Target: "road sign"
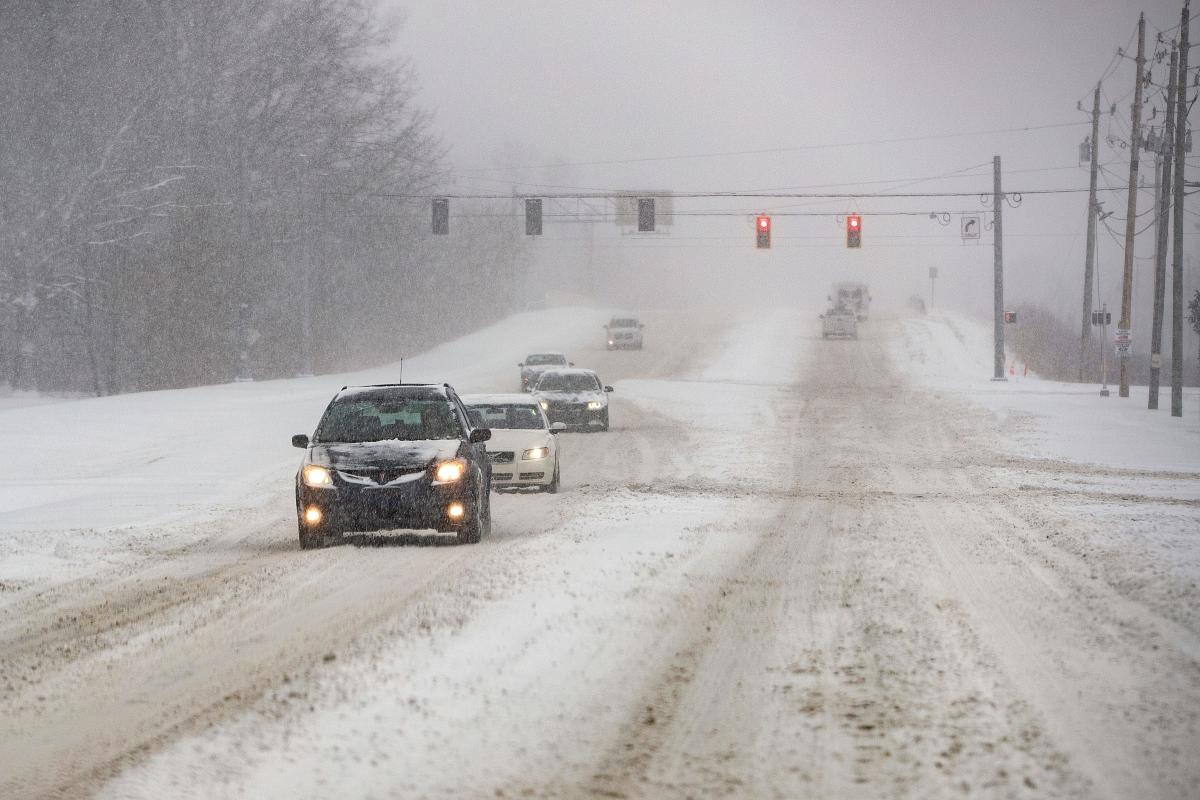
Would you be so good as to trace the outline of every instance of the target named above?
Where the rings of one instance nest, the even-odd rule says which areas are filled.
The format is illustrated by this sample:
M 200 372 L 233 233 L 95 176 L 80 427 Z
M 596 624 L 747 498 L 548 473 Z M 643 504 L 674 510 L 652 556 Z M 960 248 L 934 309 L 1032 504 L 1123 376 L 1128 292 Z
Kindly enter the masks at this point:
M 1125 358 L 1129 357 L 1131 350 L 1131 332 L 1129 329 L 1117 328 L 1113 335 L 1114 349 L 1119 358 Z
M 981 221 L 979 215 L 963 215 L 961 218 L 961 237 L 964 241 L 969 240 L 978 240 L 981 235 Z

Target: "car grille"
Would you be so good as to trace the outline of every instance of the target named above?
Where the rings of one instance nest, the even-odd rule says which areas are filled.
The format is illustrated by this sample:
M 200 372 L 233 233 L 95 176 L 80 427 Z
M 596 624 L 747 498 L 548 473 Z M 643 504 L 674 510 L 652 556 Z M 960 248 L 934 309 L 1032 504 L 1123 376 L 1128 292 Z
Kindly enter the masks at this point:
M 416 467 L 344 469 L 338 471 L 342 478 L 348 482 L 352 483 L 383 486 L 391 483 L 403 477 L 426 472 L 423 466 L 414 466 Z
M 526 480 L 540 480 L 544 478 L 545 472 L 529 472 L 521 474 L 521 479 Z
M 502 464 L 512 463 L 514 459 L 514 451 L 489 451 L 488 455 L 492 463 L 497 464 Z
M 512 473 L 496 473 L 494 472 L 492 476 L 494 480 L 511 480 L 513 476 Z

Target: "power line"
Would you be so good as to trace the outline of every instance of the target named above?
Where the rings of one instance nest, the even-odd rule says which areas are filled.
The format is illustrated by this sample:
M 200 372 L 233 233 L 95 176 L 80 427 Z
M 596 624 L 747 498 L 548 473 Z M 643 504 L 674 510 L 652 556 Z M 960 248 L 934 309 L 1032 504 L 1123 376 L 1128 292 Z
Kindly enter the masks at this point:
M 771 154 L 775 153 L 796 152 L 887 144 L 915 142 L 1006 133 L 1017 133 L 1069 127 L 1077 127 L 1087 123 L 1081 121 L 942 134 L 887 138 L 846 142 L 771 148 L 764 149 L 646 157 L 569 162 L 465 168 L 458 170 L 452 174 L 467 172 L 487 172 L 528 169 L 545 169 L 565 167 L 630 164 L 679 160 Z
M 813 192 L 729 191 L 645 192 L 630 190 L 572 193 L 506 194 L 440 193 L 377 193 L 355 196 L 389 197 L 411 199 L 479 199 L 508 200 L 529 197 L 538 197 L 548 199 L 609 199 L 651 197 L 671 197 L 677 199 L 723 198 L 796 199 L 874 199 L 881 198 L 902 199 L 968 197 L 984 197 L 992 195 L 990 191 L 924 192 Z M 1089 188 L 1072 188 L 1011 190 L 1004 193 L 1009 196 L 1029 196 L 1086 193 Z M 1126 191 L 1127 187 L 1106 187 L 1102 191 Z M 328 196 L 344 196 L 340 193 L 329 192 Z

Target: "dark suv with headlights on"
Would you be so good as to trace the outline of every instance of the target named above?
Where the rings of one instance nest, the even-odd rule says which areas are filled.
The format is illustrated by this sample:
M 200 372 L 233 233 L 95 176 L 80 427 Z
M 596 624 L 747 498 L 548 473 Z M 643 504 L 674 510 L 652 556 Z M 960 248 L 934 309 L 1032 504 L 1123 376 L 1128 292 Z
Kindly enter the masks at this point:
M 307 450 L 295 480 L 300 546 L 305 549 L 321 547 L 327 536 L 338 537 L 344 532 L 398 529 L 427 529 L 457 533 L 460 543 L 475 543 L 490 530 L 491 468 L 484 443 L 492 436 L 488 428 L 473 427 L 462 401 L 448 384 L 391 384 L 342 388 L 329 403 L 313 436 L 294 435 L 291 444 Z

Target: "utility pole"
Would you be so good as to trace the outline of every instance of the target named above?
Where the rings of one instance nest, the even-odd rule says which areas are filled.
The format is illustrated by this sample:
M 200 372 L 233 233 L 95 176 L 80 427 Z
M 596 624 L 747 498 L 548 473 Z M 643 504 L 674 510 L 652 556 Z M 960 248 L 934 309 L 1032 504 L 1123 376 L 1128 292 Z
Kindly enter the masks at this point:
M 1131 111 L 1130 165 L 1125 240 L 1121 314 L 1118 333 L 1124 331 L 1127 335 L 1131 328 L 1131 305 L 1133 270 L 1134 240 L 1136 229 L 1136 219 L 1139 161 L 1139 153 L 1141 145 L 1141 132 L 1140 128 L 1145 59 L 1144 55 L 1145 21 L 1143 12 L 1139 17 L 1134 100 Z M 1119 356 L 1119 397 L 1129 397 L 1128 363 L 1129 354 L 1128 347 Z
M 1182 333 L 1183 303 L 1183 270 L 1182 266 L 1185 162 L 1185 142 L 1187 127 L 1187 81 L 1189 38 L 1189 0 L 1185 0 L 1183 8 L 1180 37 L 1177 88 L 1176 134 L 1174 138 L 1174 168 L 1173 172 L 1174 192 L 1173 236 L 1172 375 L 1172 416 L 1182 417 L 1183 346 Z
M 1174 122 L 1176 104 L 1178 53 L 1173 49 L 1170 60 L 1170 71 L 1167 96 L 1167 114 L 1161 142 L 1156 151 L 1161 157 L 1161 166 L 1156 192 L 1156 225 L 1155 260 L 1150 376 L 1148 395 L 1148 409 L 1158 409 L 1159 398 L 1166 257 L 1168 244 L 1167 237 L 1171 206 Z
M 997 155 L 993 158 L 994 182 L 993 201 L 994 223 L 993 231 L 994 237 L 994 370 L 993 381 L 1006 381 L 1004 373 L 1005 357 L 1003 321 L 1003 262 L 1002 207 L 1004 198 L 1001 187 L 1001 157 Z
M 1098 154 L 1099 121 L 1100 113 L 1100 84 L 1098 83 L 1094 92 L 1090 146 L 1090 184 L 1088 206 L 1083 305 L 1082 329 L 1081 333 L 1078 377 L 1080 382 L 1084 381 L 1084 364 L 1086 347 L 1091 334 L 1093 301 L 1092 284 L 1095 261 L 1097 204 Z

